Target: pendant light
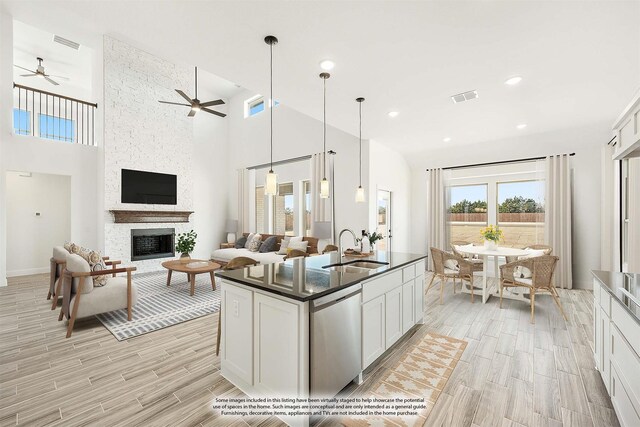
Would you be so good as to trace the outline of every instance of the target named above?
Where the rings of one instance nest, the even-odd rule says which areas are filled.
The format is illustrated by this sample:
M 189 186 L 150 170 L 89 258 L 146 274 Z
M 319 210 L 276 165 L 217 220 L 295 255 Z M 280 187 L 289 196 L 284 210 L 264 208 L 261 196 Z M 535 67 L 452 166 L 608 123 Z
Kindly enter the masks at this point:
M 356 191 L 355 198 L 355 202 L 359 203 L 363 203 L 366 201 L 364 188 L 362 186 L 362 103 L 366 100 L 362 97 L 356 99 L 359 105 L 359 185 Z
M 269 101 L 270 121 L 270 169 L 265 178 L 265 194 L 272 196 L 277 195 L 277 174 L 274 173 L 273 168 L 273 108 L 274 104 L 273 99 L 273 45 L 278 44 L 278 39 L 274 36 L 270 35 L 265 37 L 264 42 L 270 46 L 270 97 Z
M 318 76 L 323 79 L 323 151 L 322 155 L 323 165 L 323 178 L 320 184 L 320 197 L 325 199 L 329 197 L 330 193 L 329 186 L 329 182 L 326 177 L 326 80 L 330 77 L 330 73 L 323 72 Z

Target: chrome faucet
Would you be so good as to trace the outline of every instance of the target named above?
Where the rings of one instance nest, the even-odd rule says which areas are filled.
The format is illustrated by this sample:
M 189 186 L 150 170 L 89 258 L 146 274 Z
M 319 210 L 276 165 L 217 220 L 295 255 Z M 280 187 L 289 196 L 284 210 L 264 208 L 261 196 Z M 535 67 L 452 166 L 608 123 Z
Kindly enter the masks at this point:
M 354 245 L 358 246 L 358 242 L 356 234 L 351 230 L 349 229 L 344 229 L 339 233 L 338 242 L 338 254 L 340 258 L 340 260 L 343 255 L 341 241 L 343 233 L 347 232 L 351 233 L 354 239 Z

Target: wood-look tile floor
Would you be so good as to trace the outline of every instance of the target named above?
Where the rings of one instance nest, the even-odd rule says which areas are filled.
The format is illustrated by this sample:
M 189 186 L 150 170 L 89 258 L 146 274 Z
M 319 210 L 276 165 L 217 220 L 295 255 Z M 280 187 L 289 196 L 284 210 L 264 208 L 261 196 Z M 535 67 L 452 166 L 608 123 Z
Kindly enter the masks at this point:
M 221 376 L 215 351 L 217 315 L 210 315 L 125 341 L 119 342 L 96 320 L 79 321 L 71 339 L 64 339 L 66 328 L 45 299 L 48 280 L 46 274 L 9 279 L 9 287 L 0 288 L 0 425 L 117 426 L 143 425 L 148 426 L 260 426 L 283 425 L 278 419 L 261 417 L 221 418 L 210 411 L 210 402 L 217 396 L 243 396 L 241 392 Z M 438 292 L 433 290 L 426 297 L 426 324 L 411 331 L 398 346 L 367 371 L 362 386 L 349 385 L 341 394 L 350 395 L 362 393 L 403 355 L 407 347 L 430 331 L 467 340 L 467 348 L 427 419 L 427 426 L 617 426 L 617 419 L 598 373 L 594 370 L 592 352 L 592 293 L 588 291 L 561 291 L 561 298 L 570 320 L 565 322 L 548 296 L 537 297 L 536 325 L 529 324 L 529 305 L 507 299 L 502 310 L 494 297 L 485 304 L 471 304 L 468 294 L 454 294 L 449 282 L 443 306 L 438 303 Z

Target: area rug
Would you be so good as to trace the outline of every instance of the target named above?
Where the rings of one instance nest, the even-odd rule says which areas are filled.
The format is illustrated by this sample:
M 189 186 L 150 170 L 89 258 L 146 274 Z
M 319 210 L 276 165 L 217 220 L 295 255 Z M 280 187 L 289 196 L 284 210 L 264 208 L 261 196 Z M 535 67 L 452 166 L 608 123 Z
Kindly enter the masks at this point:
M 196 275 L 195 292 L 194 296 L 190 296 L 190 285 L 187 280 L 187 274 L 173 273 L 171 287 L 166 287 L 167 271 L 136 274 L 133 279 L 138 291 L 138 300 L 133 310 L 133 317 L 131 321 L 127 321 L 127 311 L 124 309 L 102 314 L 96 316 L 103 325 L 120 341 L 174 325 L 216 312 L 220 309 L 220 301 L 219 280 L 217 280 L 216 291 L 212 290 L 209 273 Z
M 392 398 L 421 399 L 425 407 L 419 410 L 417 415 L 403 416 L 373 416 L 345 417 L 340 419 L 339 424 L 349 427 L 388 426 L 423 426 L 438 397 L 444 388 L 467 345 L 467 341 L 433 333 L 427 333 L 419 342 L 407 348 L 399 360 L 388 368 L 383 368 L 384 372 L 360 397 L 388 399 Z

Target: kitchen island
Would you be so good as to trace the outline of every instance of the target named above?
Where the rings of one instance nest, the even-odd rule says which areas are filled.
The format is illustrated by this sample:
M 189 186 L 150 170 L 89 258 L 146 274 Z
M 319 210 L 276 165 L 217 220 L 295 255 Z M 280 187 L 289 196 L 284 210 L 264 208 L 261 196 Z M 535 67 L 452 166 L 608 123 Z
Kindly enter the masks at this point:
M 379 252 L 365 258 L 340 257 L 334 253 L 216 273 L 222 280 L 222 303 L 221 370 L 224 377 L 251 397 L 285 397 L 290 398 L 333 397 L 352 380 L 360 381 L 363 370 L 373 363 L 415 325 L 423 322 L 425 255 L 390 252 Z M 308 425 L 308 417 L 282 418 L 291 425 Z

